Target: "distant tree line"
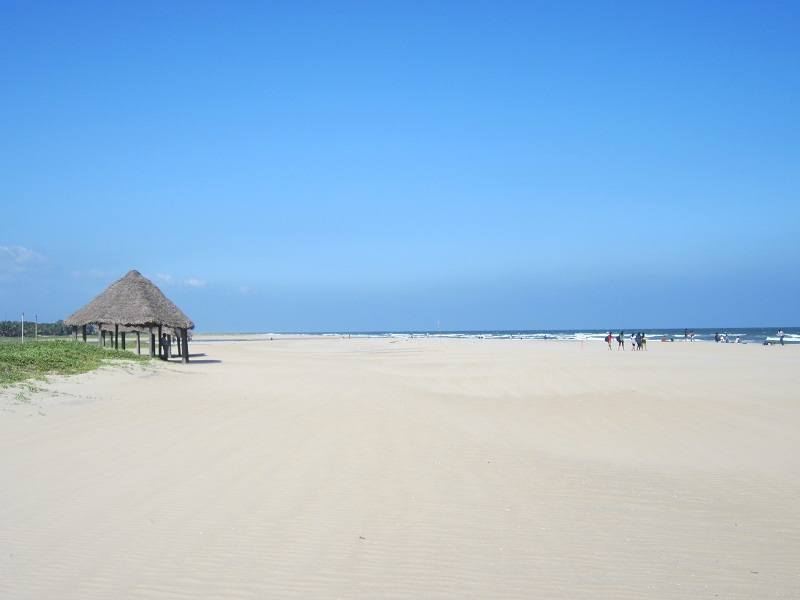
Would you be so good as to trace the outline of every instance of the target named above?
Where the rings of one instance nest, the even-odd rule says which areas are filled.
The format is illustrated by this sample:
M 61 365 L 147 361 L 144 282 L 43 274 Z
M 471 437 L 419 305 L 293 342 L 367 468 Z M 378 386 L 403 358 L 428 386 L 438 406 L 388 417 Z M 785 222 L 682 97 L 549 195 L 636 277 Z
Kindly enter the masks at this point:
M 40 336 L 64 336 L 73 334 L 73 328 L 67 325 L 61 320 L 51 323 L 38 323 L 38 327 L 35 323 L 26 320 L 25 325 L 25 336 L 33 338 L 36 330 Z M 21 325 L 20 321 L 0 321 L 0 337 L 21 337 Z M 87 327 L 88 333 L 95 333 L 94 326 Z

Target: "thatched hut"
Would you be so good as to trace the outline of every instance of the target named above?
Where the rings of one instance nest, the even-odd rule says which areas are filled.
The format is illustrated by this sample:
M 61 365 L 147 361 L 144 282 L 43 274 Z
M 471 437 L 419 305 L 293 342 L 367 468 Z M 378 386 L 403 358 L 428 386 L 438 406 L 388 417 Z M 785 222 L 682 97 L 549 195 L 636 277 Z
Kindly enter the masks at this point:
M 125 332 L 135 332 L 137 339 L 137 351 L 141 352 L 140 331 L 147 329 L 150 336 L 150 354 L 154 357 L 157 344 L 160 357 L 162 353 L 162 332 L 177 338 L 177 354 L 181 356 L 184 362 L 188 362 L 188 330 L 194 328 L 194 323 L 151 281 L 135 270 L 130 270 L 124 277 L 113 283 L 92 301 L 65 320 L 66 325 L 73 326 L 77 339 L 77 329 L 81 327 L 83 340 L 87 338 L 87 325 L 93 324 L 97 326 L 99 339 L 105 346 L 106 335 L 110 333 L 112 344 L 116 349 L 120 347 L 120 332 L 122 336 L 122 347 L 125 348 Z

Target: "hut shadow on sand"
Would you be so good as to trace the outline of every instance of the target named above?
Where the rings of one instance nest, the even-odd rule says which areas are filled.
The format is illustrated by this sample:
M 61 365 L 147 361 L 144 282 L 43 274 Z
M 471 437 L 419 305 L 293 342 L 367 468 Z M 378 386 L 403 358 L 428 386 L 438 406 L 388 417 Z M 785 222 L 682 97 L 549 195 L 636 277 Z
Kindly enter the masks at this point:
M 150 357 L 155 357 L 157 348 L 159 357 L 168 359 L 173 355 L 179 356 L 185 364 L 189 362 L 188 331 L 194 328 L 194 323 L 151 281 L 135 270 L 131 270 L 90 302 L 65 320 L 66 324 L 73 327 L 76 340 L 80 328 L 83 341 L 87 342 L 87 326 L 96 325 L 98 329 L 98 343 L 106 346 L 107 337 L 112 347 L 126 349 L 126 333 L 135 333 L 137 353 L 141 354 L 141 333 L 146 332 L 149 336 Z M 172 353 L 173 343 L 163 344 L 162 336 L 167 336 L 170 342 L 174 336 L 176 352 Z

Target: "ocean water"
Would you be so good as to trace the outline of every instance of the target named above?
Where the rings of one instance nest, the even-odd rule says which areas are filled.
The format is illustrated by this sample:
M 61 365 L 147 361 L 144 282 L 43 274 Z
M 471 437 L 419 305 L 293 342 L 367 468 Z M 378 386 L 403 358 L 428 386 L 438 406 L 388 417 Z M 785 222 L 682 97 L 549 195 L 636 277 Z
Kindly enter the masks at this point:
M 609 330 L 582 329 L 578 330 L 555 330 L 496 330 L 474 331 L 401 331 L 397 332 L 385 331 L 343 332 L 304 332 L 310 334 L 336 336 L 349 335 L 353 337 L 399 337 L 420 336 L 452 338 L 509 339 L 566 340 L 603 341 Z M 772 327 L 758 328 L 731 327 L 733 328 L 695 328 L 695 342 L 714 342 L 715 334 L 726 335 L 729 343 L 735 343 L 737 337 L 741 343 L 752 343 L 777 342 L 777 328 Z M 632 333 L 643 332 L 650 341 L 664 338 L 678 342 L 684 342 L 684 329 L 654 328 L 646 329 L 625 330 L 626 342 Z M 800 328 L 782 328 L 785 334 L 784 343 L 800 343 Z M 620 330 L 615 330 L 611 332 L 616 336 Z

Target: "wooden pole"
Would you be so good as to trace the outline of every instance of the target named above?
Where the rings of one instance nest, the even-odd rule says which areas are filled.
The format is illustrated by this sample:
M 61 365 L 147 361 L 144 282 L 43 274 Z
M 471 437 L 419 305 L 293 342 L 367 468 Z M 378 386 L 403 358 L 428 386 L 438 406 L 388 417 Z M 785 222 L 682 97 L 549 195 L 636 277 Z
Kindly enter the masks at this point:
M 183 327 L 180 332 L 182 347 L 182 363 L 189 363 L 188 340 L 187 329 Z
M 126 332 L 122 332 L 121 337 L 122 335 L 122 341 L 121 345 L 123 350 L 127 349 L 126 348 Z
M 102 330 L 99 325 L 98 328 L 98 332 L 97 330 L 98 340 L 98 346 L 100 347 L 104 346 L 104 339 L 102 335 Z
M 137 329 L 136 334 L 137 355 L 141 355 L 141 346 L 140 333 Z
M 74 333 L 74 340 L 77 341 L 77 334 L 78 330 L 77 326 L 75 326 L 73 327 Z
M 119 325 L 115 323 L 114 336 L 114 342 L 113 346 L 115 350 L 119 350 Z
M 82 327 L 82 339 L 85 344 L 87 341 L 87 326 L 84 324 Z
M 178 357 L 182 357 L 182 342 L 180 332 L 182 330 L 178 329 L 176 331 L 176 344 L 177 342 L 176 350 L 176 354 L 174 354 Z
M 155 357 L 155 340 L 152 327 L 149 327 L 149 341 L 150 339 L 149 346 L 149 350 L 150 356 L 151 358 Z
M 158 354 L 159 358 L 163 358 L 162 337 L 162 327 L 160 324 L 158 327 Z

